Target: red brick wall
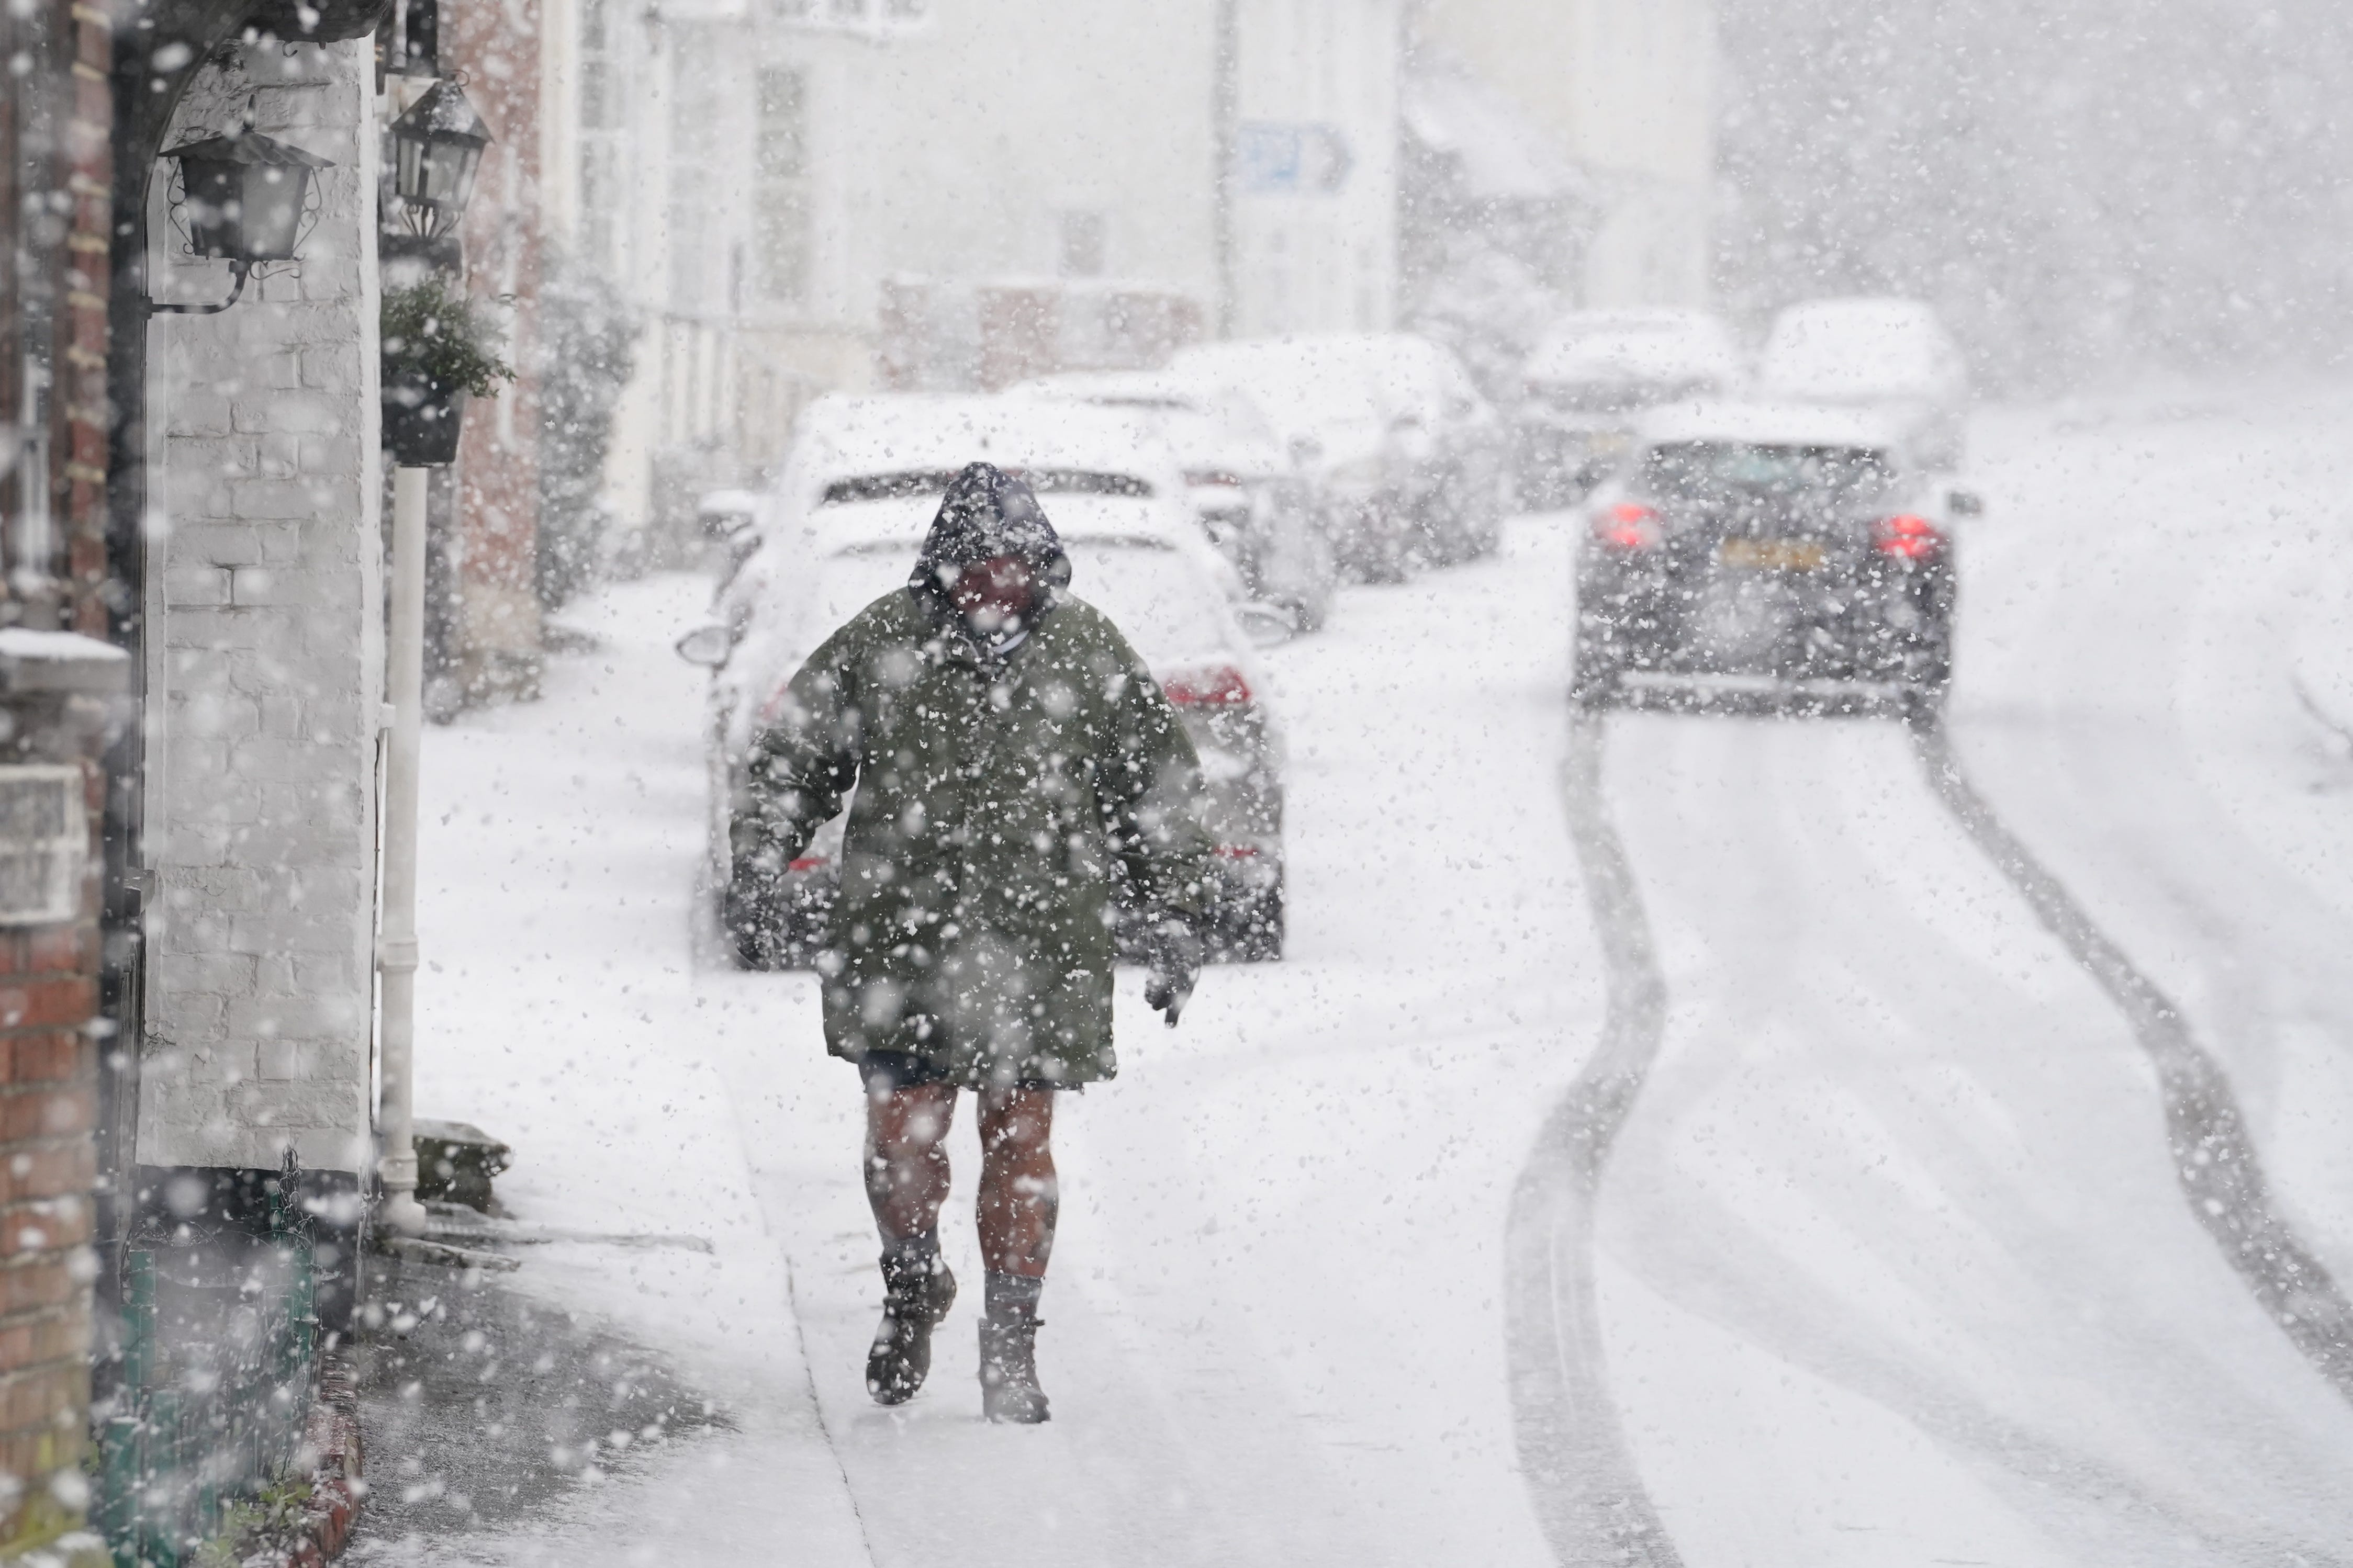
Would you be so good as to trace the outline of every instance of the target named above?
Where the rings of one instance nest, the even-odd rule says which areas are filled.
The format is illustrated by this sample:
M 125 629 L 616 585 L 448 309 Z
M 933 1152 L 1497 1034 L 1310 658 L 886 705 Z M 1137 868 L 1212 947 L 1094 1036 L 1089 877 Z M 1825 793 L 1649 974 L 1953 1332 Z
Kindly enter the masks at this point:
M 91 1307 L 96 1053 L 89 1025 L 95 1013 L 100 947 L 95 842 L 91 872 L 84 880 L 81 913 L 69 924 L 0 929 L 0 1557 L 47 1540 L 76 1521 L 79 1462 L 89 1422 Z M 94 761 L 82 761 L 90 822 L 99 823 L 102 776 Z M 65 726 L 36 725 L 52 734 L 66 733 Z
M 477 700 L 534 695 L 541 632 L 536 581 L 539 489 L 539 302 L 543 268 L 539 150 L 542 111 L 539 98 L 542 11 L 541 0 L 504 0 L 500 4 L 445 5 L 439 13 L 441 68 L 465 72 L 465 90 L 496 139 L 484 153 L 461 231 L 470 294 L 511 297 L 514 328 L 505 356 L 521 374 L 493 399 L 475 399 L 467 413 L 460 450 L 459 527 L 461 535 L 456 652 L 461 674 Z
M 0 928 L 0 1558 L 11 1559 L 79 1522 L 83 1495 L 79 1462 L 89 1426 L 96 1080 L 95 1010 L 100 949 L 97 843 L 104 783 L 95 758 L 101 730 L 70 698 L 18 694 L 1 702 L 8 721 L 0 762 L 74 763 L 81 767 L 93 843 L 77 920 L 49 928 Z M 0 53 L 16 63 L 0 106 L 0 419 L 16 422 L 30 415 L 38 383 L 22 374 L 28 359 L 48 364 L 47 506 L 57 553 L 47 561 L 6 561 L 0 620 L 103 633 L 111 217 L 111 36 L 108 15 L 96 4 L 37 0 L 0 16 Z M 14 477 L 0 488 L 14 522 Z

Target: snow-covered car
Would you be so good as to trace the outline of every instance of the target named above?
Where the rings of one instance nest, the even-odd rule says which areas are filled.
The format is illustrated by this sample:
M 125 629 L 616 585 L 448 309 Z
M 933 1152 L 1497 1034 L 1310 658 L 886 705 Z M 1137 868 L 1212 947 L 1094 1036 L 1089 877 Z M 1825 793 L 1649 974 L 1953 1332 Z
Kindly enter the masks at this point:
M 1521 504 L 1538 509 L 1571 505 L 1619 468 L 1634 449 L 1636 424 L 1644 410 L 1665 404 L 1727 395 L 1738 389 L 1746 374 L 1740 352 L 1723 322 L 1704 311 L 1678 309 L 1577 311 L 1556 321 L 1523 363 L 1523 398 L 1514 415 L 1515 473 Z
M 1232 567 L 1198 534 L 1173 456 L 1134 415 L 1001 398 L 893 396 L 829 400 L 801 425 L 767 508 L 768 523 L 757 550 L 718 592 L 715 620 L 679 639 L 681 656 L 712 668 L 710 885 L 723 931 L 729 827 L 751 740 L 770 721 L 789 679 L 827 637 L 877 598 L 902 588 L 948 483 L 965 463 L 983 458 L 1026 478 L 1061 536 L 1074 569 L 1071 592 L 1109 616 L 1147 663 L 1181 717 L 1203 763 L 1202 820 L 1219 851 L 1208 942 L 1215 955 L 1246 960 L 1280 958 L 1283 937 L 1282 741 L 1230 592 Z M 739 960 L 754 967 L 798 967 L 815 961 L 835 892 L 843 822 L 837 817 L 788 869 L 781 931 L 724 934 Z M 1289 631 L 1271 612 L 1247 605 L 1268 641 Z
M 1471 559 L 1493 550 L 1500 532 L 1507 437 L 1503 422 L 1451 351 L 1430 340 L 1409 334 L 1331 334 L 1198 344 L 1176 355 L 1175 369 L 1243 390 L 1267 412 L 1300 467 L 1317 479 L 1329 535 L 1345 568 L 1366 581 L 1398 581 L 1414 567 Z
M 1842 298 L 1801 302 L 1779 312 L 1760 357 L 1758 379 L 1761 395 L 1777 398 L 1875 409 L 1895 423 L 1914 461 L 1936 470 L 1957 468 L 1963 458 L 1970 389 L 1965 359 L 1933 309 L 1922 301 L 1893 298 Z
M 1278 435 L 1247 394 L 1206 378 L 1165 372 L 1078 372 L 1045 377 L 1012 387 L 1011 394 L 1130 411 L 1146 417 L 1167 441 L 1182 466 L 1193 509 L 1207 536 L 1233 564 L 1252 598 L 1285 610 L 1302 632 L 1320 628 L 1328 612 L 1337 575 L 1336 560 L 1316 514 L 1311 485 L 1293 466 Z
M 1716 706 L 1934 714 L 1950 680 L 1955 572 L 1951 519 L 1977 513 L 1977 500 L 1908 465 L 1906 444 L 1892 420 L 1843 407 L 1750 402 L 1701 402 L 1664 407 L 1645 417 L 1635 463 L 1590 499 L 1578 563 L 1572 697 L 1579 706 Z

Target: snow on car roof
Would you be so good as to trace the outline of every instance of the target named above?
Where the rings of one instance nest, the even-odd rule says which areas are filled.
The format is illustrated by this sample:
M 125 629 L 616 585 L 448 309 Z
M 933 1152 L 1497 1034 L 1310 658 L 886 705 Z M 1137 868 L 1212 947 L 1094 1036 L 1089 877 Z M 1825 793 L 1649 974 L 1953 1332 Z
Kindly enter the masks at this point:
M 1722 384 L 1739 381 L 1743 368 L 1739 353 L 1721 323 L 1694 312 L 1673 320 L 1586 327 L 1550 337 L 1529 355 L 1523 371 L 1527 381 L 1713 381 Z
M 1187 468 L 1214 467 L 1223 469 L 1262 467 L 1278 471 L 1282 466 L 1280 437 L 1257 401 L 1219 377 L 1167 371 L 1100 371 L 1061 373 L 1015 384 L 1007 395 L 1126 409 L 1152 420 Z
M 1008 468 L 1037 468 L 1134 476 L 1156 489 L 1182 486 L 1174 458 L 1146 416 L 1082 403 L 998 396 L 911 395 L 829 395 L 812 404 L 800 418 L 790 465 L 803 489 L 820 491 L 833 481 L 871 476 L 957 470 L 972 461 L 986 460 Z
M 1011 395 L 1088 402 L 1106 400 L 1145 405 L 1155 403 L 1188 407 L 1205 407 L 1220 395 L 1224 385 L 1214 378 L 1164 371 L 1089 371 L 1058 373 L 1018 384 L 1008 390 Z
M 1187 513 L 1173 514 L 1163 500 L 1115 496 L 1073 494 L 1042 497 L 1041 508 L 1066 544 L 1076 539 L 1113 540 L 1188 548 L 1198 536 Z M 808 534 L 814 556 L 904 544 L 911 564 L 937 512 L 937 496 L 900 497 L 829 507 L 816 515 Z
M 1715 441 L 1759 445 L 1892 448 L 1901 446 L 1900 434 L 1892 422 L 1871 412 L 1850 407 L 1791 402 L 1737 400 L 1696 400 L 1664 405 L 1648 412 L 1639 424 L 1640 436 L 1649 446 Z

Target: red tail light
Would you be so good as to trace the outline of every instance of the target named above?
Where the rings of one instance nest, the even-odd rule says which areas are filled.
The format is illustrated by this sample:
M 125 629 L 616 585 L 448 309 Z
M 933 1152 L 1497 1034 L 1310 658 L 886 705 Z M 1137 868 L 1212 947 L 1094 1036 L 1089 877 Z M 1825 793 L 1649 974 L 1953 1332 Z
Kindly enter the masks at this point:
M 1242 482 L 1239 477 L 1223 471 L 1210 470 L 1187 471 L 1185 477 L 1188 485 L 1198 487 L 1241 488 Z
M 1214 854 L 1219 858 L 1236 859 L 1259 858 L 1261 852 L 1259 847 L 1249 845 L 1222 845 L 1215 847 Z
M 796 858 L 789 863 L 789 871 L 796 873 L 804 873 L 825 869 L 830 863 L 828 858 L 820 856 L 810 856 Z
M 1900 514 L 1881 521 L 1874 529 L 1874 546 L 1883 554 L 1912 560 L 1929 558 L 1938 553 L 1946 543 L 1944 534 L 1926 519 L 1912 514 Z
M 1229 666 L 1182 672 L 1163 681 L 1163 690 L 1171 703 L 1182 707 L 1208 707 L 1240 705 L 1250 702 L 1253 697 L 1241 672 Z
M 1609 548 L 1630 551 L 1651 549 L 1662 542 L 1663 535 L 1656 512 L 1651 508 L 1633 501 L 1619 502 L 1594 515 L 1591 525 L 1595 540 Z

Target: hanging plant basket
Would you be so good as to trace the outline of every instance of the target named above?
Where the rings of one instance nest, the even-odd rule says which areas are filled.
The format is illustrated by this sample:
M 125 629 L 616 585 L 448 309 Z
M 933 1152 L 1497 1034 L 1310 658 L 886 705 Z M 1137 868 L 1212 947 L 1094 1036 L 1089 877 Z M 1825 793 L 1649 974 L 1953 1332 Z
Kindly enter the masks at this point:
M 457 460 L 467 393 L 419 370 L 387 372 L 382 388 L 383 444 L 397 467 L 443 467 Z
M 473 301 L 452 290 L 439 278 L 430 277 L 406 289 L 385 290 L 381 316 L 383 441 L 396 466 L 438 467 L 455 461 L 467 397 L 496 395 L 500 383 L 515 380 L 514 371 L 500 358 L 494 327 Z

